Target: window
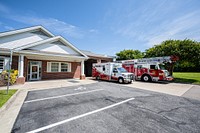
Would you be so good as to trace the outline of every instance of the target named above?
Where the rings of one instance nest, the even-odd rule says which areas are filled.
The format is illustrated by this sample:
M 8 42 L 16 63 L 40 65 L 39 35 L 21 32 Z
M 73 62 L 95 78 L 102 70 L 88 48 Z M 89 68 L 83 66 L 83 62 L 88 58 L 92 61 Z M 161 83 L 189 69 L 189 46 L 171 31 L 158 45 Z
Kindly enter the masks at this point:
M 47 62 L 47 72 L 71 72 L 71 63 L 59 62 Z
M 61 63 L 61 72 L 68 72 L 68 63 Z
M 128 72 L 127 71 L 127 70 L 123 68 L 116 68 L 122 73 Z
M 51 63 L 51 72 L 59 72 L 59 63 Z
M 118 72 L 117 68 L 113 68 L 113 73 L 118 73 Z
M 103 66 L 103 71 L 105 71 L 105 66 Z
M 156 65 L 150 65 L 150 69 L 155 69 L 156 67 Z
M 0 73 L 4 68 L 4 58 L 0 58 Z

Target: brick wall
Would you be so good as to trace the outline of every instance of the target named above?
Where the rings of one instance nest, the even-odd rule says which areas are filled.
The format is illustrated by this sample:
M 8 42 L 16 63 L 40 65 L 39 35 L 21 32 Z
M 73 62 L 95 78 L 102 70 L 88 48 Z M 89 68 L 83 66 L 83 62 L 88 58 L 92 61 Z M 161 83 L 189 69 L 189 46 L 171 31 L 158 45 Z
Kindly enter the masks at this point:
M 11 68 L 15 70 L 18 70 L 18 58 L 20 57 L 16 56 L 13 56 L 12 59 L 12 67 Z
M 71 72 L 47 72 L 47 62 L 49 61 L 42 61 L 42 75 L 41 73 L 42 77 L 41 76 L 42 80 L 51 79 L 58 79 L 73 78 L 80 78 L 81 70 L 80 63 L 72 62 L 71 63 Z
M 80 78 L 81 70 L 81 63 L 74 62 L 70 62 L 71 64 L 71 72 L 47 72 L 47 62 L 49 61 L 42 61 L 42 68 L 41 78 L 42 80 L 51 79 L 57 79 L 74 78 Z M 24 76 L 26 79 L 27 81 L 28 72 L 27 74 L 28 68 L 28 61 L 35 61 L 37 60 L 28 60 L 25 56 L 24 58 Z M 12 67 L 12 69 L 18 70 L 18 58 L 20 57 L 16 56 L 13 56 Z M 42 60 L 39 60 L 37 61 L 41 61 Z

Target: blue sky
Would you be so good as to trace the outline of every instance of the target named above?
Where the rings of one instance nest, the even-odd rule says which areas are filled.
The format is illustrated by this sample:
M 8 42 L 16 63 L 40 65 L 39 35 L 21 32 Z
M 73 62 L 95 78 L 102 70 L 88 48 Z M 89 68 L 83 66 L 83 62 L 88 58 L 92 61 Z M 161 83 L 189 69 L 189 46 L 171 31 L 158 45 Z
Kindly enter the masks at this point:
M 54 34 L 57 35 L 61 35 L 77 47 L 77 48 L 103 54 L 112 55 L 124 49 L 137 49 L 142 51 L 162 42 L 163 41 L 169 39 L 192 39 L 200 42 L 200 0 L 0 0 L 0 32 L 22 28 L 37 25 L 42 25 Z

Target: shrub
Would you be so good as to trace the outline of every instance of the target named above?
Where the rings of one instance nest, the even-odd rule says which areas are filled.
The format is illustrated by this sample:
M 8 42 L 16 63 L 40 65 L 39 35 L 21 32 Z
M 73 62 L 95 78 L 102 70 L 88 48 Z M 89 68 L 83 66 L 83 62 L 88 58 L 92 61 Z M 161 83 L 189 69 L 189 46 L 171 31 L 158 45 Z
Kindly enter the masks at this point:
M 2 82 L 7 83 L 8 81 L 9 73 L 10 71 L 10 84 L 14 84 L 16 81 L 18 73 L 18 70 L 10 69 L 12 70 L 5 70 L 0 74 L 1 78 L 1 80 L 5 80 Z

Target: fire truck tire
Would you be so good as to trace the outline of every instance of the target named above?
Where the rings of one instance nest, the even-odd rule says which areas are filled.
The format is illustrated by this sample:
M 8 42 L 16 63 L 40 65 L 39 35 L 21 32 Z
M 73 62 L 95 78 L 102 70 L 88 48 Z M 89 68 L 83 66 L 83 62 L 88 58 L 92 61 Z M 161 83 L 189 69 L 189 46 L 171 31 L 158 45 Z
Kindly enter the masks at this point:
M 120 84 L 124 83 L 124 79 L 120 77 L 118 80 L 118 81 Z
M 151 77 L 148 75 L 143 75 L 142 77 L 142 81 L 148 82 L 151 81 Z
M 100 80 L 100 76 L 98 76 L 97 75 L 96 80 Z

